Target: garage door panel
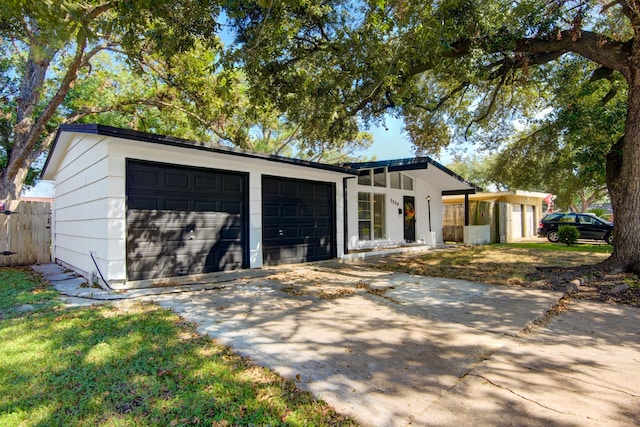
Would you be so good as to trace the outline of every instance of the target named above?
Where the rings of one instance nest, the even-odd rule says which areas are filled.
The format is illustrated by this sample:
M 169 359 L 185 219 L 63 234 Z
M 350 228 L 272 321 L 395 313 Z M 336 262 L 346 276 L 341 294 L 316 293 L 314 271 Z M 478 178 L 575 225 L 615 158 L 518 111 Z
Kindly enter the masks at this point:
M 164 204 L 164 208 L 167 210 L 185 211 L 189 211 L 190 209 L 189 203 L 189 199 L 173 199 L 169 198 L 171 199 L 165 199 Z
M 196 174 L 194 177 L 194 189 L 197 191 L 202 191 L 206 192 L 217 189 L 216 179 L 210 176 L 201 174 Z
M 230 179 L 225 177 L 222 177 L 221 181 L 222 185 L 221 186 L 223 191 L 230 192 L 237 192 L 241 191 L 241 186 L 239 181 L 234 179 Z
M 327 218 L 331 216 L 331 211 L 330 207 L 317 207 L 317 214 L 316 214 L 318 217 Z
M 157 171 L 136 170 L 133 175 L 133 179 L 137 182 L 140 187 L 147 187 L 145 188 L 155 187 L 159 185 L 159 175 Z
M 273 265 L 288 263 L 295 263 L 306 262 L 307 259 L 316 257 L 315 249 L 307 245 L 284 245 L 278 248 L 266 248 L 263 256 L 266 264 Z
M 305 236 L 312 237 L 317 237 L 318 228 L 317 227 L 312 225 L 313 226 L 305 226 L 301 227 L 300 233 Z
M 312 206 L 302 206 L 300 210 L 300 215 L 304 217 L 310 217 L 312 218 L 316 216 L 316 208 Z
M 280 216 L 294 218 L 299 216 L 299 214 L 298 210 L 299 206 L 297 205 L 285 205 L 281 207 L 281 212 Z
M 279 216 L 279 206 L 275 204 L 265 203 L 263 203 L 262 214 L 263 212 L 263 217 L 275 217 Z
M 189 189 L 190 179 L 189 175 L 185 173 L 166 173 L 164 186 L 167 190 L 171 190 L 184 191 Z
M 299 193 L 299 188 L 298 184 L 292 181 L 281 181 L 278 190 L 278 195 L 286 197 L 296 197 Z
M 127 161 L 127 270 L 128 280 L 136 280 L 211 272 L 239 268 L 245 265 L 246 253 L 246 204 L 245 197 L 246 175 L 230 172 L 133 161 Z M 229 182 L 236 180 L 234 191 L 223 191 L 221 182 L 225 180 Z
M 236 202 L 222 202 L 221 205 L 221 210 L 228 213 L 233 214 L 240 214 L 242 211 L 242 207 L 243 209 L 242 203 Z
M 335 254 L 334 219 L 335 205 L 335 193 L 334 184 L 325 182 L 309 181 L 272 177 L 263 177 L 263 262 L 267 265 L 314 261 L 332 258 Z M 323 248 L 318 247 L 323 244 L 327 246 Z

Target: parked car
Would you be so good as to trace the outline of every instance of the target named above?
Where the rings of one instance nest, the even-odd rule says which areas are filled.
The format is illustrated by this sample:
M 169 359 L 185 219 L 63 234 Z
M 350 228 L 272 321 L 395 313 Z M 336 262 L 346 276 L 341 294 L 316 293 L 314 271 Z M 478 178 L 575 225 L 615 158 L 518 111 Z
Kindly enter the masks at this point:
M 607 221 L 595 215 L 586 213 L 553 213 L 544 217 L 539 223 L 538 234 L 539 237 L 546 237 L 550 242 L 559 242 L 558 227 L 562 225 L 568 225 L 575 226 L 578 230 L 580 234 L 580 239 L 586 239 L 603 240 L 609 244 L 613 244 L 613 223 Z

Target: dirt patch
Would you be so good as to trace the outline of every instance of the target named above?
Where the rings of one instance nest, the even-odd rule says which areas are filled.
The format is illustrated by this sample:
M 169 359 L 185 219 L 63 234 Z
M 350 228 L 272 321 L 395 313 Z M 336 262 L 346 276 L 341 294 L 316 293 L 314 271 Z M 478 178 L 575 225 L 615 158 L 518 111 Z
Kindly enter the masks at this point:
M 283 284 L 280 290 L 288 295 L 300 297 L 310 295 L 323 300 L 330 300 L 354 295 L 358 291 L 357 280 L 352 278 L 316 270 L 312 267 L 307 266 L 274 273 L 268 277 L 269 279 Z
M 532 287 L 556 290 L 564 290 L 573 280 L 576 287 L 571 294 L 572 298 L 612 304 L 640 307 L 640 278 L 634 274 L 626 273 L 610 273 L 602 272 L 592 265 L 585 265 L 572 268 L 539 267 L 529 277 L 529 282 L 525 284 Z

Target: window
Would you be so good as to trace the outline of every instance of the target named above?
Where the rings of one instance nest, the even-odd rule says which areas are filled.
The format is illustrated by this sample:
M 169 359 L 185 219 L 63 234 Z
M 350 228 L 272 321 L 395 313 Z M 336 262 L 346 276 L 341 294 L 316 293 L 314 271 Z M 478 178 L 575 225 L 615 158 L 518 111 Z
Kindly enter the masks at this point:
M 401 173 L 399 172 L 390 172 L 389 175 L 390 183 L 390 187 L 396 189 L 400 189 L 401 187 Z
M 359 240 L 385 239 L 385 198 L 384 194 L 379 194 L 364 192 L 358 192 L 358 236 Z
M 384 194 L 374 194 L 373 197 L 374 200 L 373 221 L 374 239 L 385 239 L 385 229 L 384 225 L 385 221 L 385 198 Z
M 406 190 L 413 190 L 413 179 L 410 177 L 406 175 L 402 175 L 403 181 L 403 189 Z
M 374 186 L 379 187 L 386 187 L 386 177 L 385 168 L 376 168 L 378 169 L 374 169 Z
M 358 184 L 361 185 L 371 185 L 371 171 L 370 169 L 366 169 L 359 172 L 358 180 Z
M 360 240 L 371 240 L 371 206 L 370 193 L 358 192 L 358 236 Z

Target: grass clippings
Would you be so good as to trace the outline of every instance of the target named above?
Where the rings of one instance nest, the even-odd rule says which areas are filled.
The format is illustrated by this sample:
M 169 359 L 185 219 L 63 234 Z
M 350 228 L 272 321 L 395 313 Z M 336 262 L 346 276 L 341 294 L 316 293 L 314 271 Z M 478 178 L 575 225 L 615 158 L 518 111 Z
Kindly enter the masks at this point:
M 335 299 L 347 296 L 353 295 L 357 292 L 353 289 L 349 288 L 336 288 L 332 289 L 321 290 L 316 296 L 321 299 L 328 300 Z
M 57 303 L 55 291 L 28 270 L 1 268 L 0 273 L 0 305 L 4 318 L 0 319 L 0 426 L 25 426 L 48 425 L 100 426 L 283 425 L 353 425 L 352 421 L 338 414 L 322 401 L 315 400 L 311 394 L 299 390 L 292 380 L 286 380 L 265 368 L 261 368 L 211 339 L 197 333 L 195 325 L 152 303 L 123 303 L 86 307 L 66 308 Z M 25 304 L 34 308 L 27 311 L 15 310 Z

